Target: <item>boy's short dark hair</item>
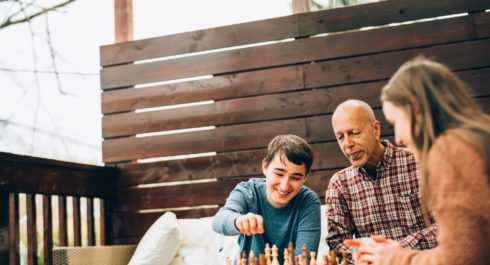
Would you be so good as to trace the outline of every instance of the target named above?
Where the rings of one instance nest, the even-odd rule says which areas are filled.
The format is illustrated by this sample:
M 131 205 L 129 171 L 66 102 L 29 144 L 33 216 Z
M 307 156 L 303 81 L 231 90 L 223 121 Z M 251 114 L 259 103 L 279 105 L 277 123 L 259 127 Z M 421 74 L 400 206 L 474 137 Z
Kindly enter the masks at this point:
M 274 137 L 268 145 L 267 156 L 263 159 L 268 165 L 272 160 L 276 153 L 280 152 L 284 153 L 288 160 L 292 162 L 297 165 L 302 165 L 304 162 L 306 169 L 306 174 L 308 174 L 310 170 L 311 166 L 313 162 L 313 153 L 310 146 L 307 141 L 300 137 L 292 134 L 286 135 L 279 135 Z

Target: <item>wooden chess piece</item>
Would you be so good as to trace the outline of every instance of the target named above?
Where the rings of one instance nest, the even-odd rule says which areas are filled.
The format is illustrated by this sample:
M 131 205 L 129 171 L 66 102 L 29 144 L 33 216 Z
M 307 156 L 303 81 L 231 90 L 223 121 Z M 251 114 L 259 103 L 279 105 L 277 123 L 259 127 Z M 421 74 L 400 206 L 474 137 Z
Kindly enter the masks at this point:
M 240 254 L 239 256 L 238 254 L 237 259 L 236 265 L 243 265 L 242 262 Z
M 250 265 L 256 265 L 255 262 L 255 255 L 253 251 L 250 251 L 249 257 L 249 261 Z
M 292 242 L 289 242 L 288 251 L 289 253 L 289 257 L 290 265 L 295 265 L 294 252 L 295 251 L 294 246 Z
M 225 259 L 226 265 L 231 265 L 231 259 L 227 256 Z
M 287 248 L 285 248 L 284 251 L 284 261 L 283 265 L 290 265 L 289 257 L 289 253 Z
M 243 265 L 247 265 L 248 264 L 247 255 L 245 251 L 243 251 L 242 254 L 242 263 Z
M 344 250 L 342 253 L 342 260 L 341 265 L 348 265 L 347 258 L 347 254 Z
M 260 255 L 259 253 L 259 265 L 267 265 L 267 261 L 265 255 L 261 253 Z
M 266 243 L 265 251 L 266 265 L 271 265 L 272 261 L 271 263 L 271 251 L 269 243 Z
M 310 265 L 317 265 L 316 258 L 316 252 L 310 252 L 310 257 L 311 255 L 310 260 Z
M 276 245 L 274 244 L 272 248 L 272 257 L 273 257 L 271 265 L 280 265 L 278 259 L 278 249 Z
M 329 261 L 330 265 L 339 265 L 338 262 L 337 257 L 335 251 L 336 250 L 331 250 L 329 253 L 330 257 Z
M 302 250 L 302 262 L 304 265 L 308 265 L 308 248 L 306 244 L 304 244 Z
M 329 265 L 328 259 L 327 255 L 323 254 L 322 256 L 322 260 L 321 265 Z

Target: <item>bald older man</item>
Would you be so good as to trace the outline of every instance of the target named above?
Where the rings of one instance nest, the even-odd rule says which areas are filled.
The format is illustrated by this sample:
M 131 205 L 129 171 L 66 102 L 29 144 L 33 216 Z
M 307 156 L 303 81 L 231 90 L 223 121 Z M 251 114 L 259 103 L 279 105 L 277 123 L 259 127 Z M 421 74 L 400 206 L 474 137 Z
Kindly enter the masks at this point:
M 436 247 L 436 238 L 437 228 L 434 224 L 426 227 L 421 210 L 419 198 L 418 167 L 414 155 L 408 150 L 394 146 L 389 141 L 380 139 L 380 122 L 376 120 L 375 116 L 370 106 L 361 100 L 349 100 L 340 104 L 336 109 L 332 117 L 332 125 L 340 148 L 352 165 L 336 173 L 330 181 L 326 194 L 328 228 L 327 243 L 332 250 L 351 252 L 348 248 L 342 244 L 343 239 L 367 237 L 371 235 L 382 235 L 388 238 L 400 241 L 403 247 L 414 249 L 424 249 Z

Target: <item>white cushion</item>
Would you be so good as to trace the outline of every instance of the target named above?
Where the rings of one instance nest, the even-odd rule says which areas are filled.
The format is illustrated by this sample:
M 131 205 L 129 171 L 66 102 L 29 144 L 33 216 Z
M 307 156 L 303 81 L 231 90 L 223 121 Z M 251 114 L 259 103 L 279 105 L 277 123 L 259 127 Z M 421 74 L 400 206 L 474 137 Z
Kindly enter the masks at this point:
M 219 235 L 212 230 L 212 223 L 213 217 L 203 217 L 205 218 L 192 219 L 190 218 L 177 220 L 184 234 L 180 250 L 179 249 L 180 264 L 185 265 L 217 265 L 217 257 L 219 245 L 219 241 L 218 239 Z M 171 265 L 178 264 L 176 260 L 172 261 Z
M 145 234 L 139 243 L 128 265 L 168 265 L 174 258 L 181 244 L 183 237 L 183 233 L 177 221 L 175 214 L 171 212 L 166 212 L 154 222 Z

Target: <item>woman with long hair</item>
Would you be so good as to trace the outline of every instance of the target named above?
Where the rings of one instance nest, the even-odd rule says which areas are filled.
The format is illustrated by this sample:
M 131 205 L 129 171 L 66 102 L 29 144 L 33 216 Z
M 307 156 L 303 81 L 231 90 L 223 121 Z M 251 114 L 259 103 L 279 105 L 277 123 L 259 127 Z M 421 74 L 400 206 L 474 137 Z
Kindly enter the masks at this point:
M 490 264 L 490 116 L 481 110 L 469 94 L 469 89 L 458 77 L 442 64 L 421 57 L 417 57 L 403 64 L 382 90 L 381 99 L 386 120 L 393 125 L 396 144 L 406 146 L 414 152 L 421 165 L 421 178 L 420 183 L 423 213 L 427 224 L 429 212 L 434 218 L 439 228 L 438 246 L 429 250 L 403 250 L 398 242 L 374 235 L 370 243 L 346 242 L 347 245 L 358 247 L 357 258 L 361 264 L 452 264 Z

